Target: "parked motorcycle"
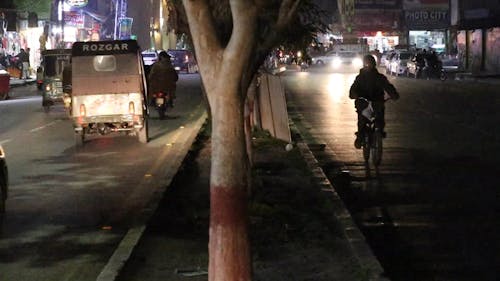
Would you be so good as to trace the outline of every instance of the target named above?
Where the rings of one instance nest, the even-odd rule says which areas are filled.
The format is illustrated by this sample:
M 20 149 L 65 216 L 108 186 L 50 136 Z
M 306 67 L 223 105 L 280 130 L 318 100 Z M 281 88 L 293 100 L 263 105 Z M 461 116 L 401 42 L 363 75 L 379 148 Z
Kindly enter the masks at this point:
M 442 66 L 442 62 L 441 61 L 437 61 L 433 62 L 433 61 L 426 60 L 424 68 L 422 70 L 423 77 L 427 79 L 439 79 L 443 81 L 447 79 L 446 73 L 445 72 Z
M 172 98 L 171 93 L 169 93 L 159 92 L 154 94 L 154 104 L 159 116 L 159 119 L 164 119 L 166 114 L 167 109 L 170 105 L 171 107 Z

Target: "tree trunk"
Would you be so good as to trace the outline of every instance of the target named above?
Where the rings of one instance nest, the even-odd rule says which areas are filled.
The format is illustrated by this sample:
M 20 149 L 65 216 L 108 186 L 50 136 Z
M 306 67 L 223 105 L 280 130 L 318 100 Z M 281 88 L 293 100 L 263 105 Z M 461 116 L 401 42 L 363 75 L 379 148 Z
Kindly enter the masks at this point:
M 251 281 L 251 259 L 248 235 L 247 197 L 248 159 L 246 152 L 243 113 L 243 106 L 241 95 L 235 94 L 236 88 L 228 87 L 228 84 L 220 83 L 216 96 L 212 96 L 212 100 L 218 106 L 212 107 L 217 109 L 212 112 L 212 149 L 210 191 L 211 205 L 210 209 L 209 252 L 210 257 L 209 268 L 209 281 Z

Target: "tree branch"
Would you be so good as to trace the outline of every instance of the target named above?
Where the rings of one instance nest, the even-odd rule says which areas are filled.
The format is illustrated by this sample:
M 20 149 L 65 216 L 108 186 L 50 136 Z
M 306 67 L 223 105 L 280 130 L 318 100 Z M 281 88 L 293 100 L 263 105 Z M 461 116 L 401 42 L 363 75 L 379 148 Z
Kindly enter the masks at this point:
M 227 63 L 232 64 L 238 68 L 235 69 L 242 71 L 250 58 L 250 55 L 255 44 L 256 32 L 256 27 L 257 9 L 255 5 L 252 1 L 242 0 L 230 0 L 230 5 L 233 19 L 238 19 L 233 21 L 233 28 L 230 40 L 225 50 L 224 58 Z
M 301 0 L 283 0 L 281 4 L 279 11 L 278 19 L 276 23 L 277 28 L 280 29 L 284 28 L 290 22 L 293 17 L 293 16 L 297 10 L 298 6 L 299 5 Z
M 216 35 L 217 34 L 214 26 L 214 22 L 212 18 L 207 0 L 182 0 L 184 6 L 186 11 L 186 15 L 188 20 L 192 38 L 201 70 L 205 66 L 206 68 L 210 67 L 214 67 L 218 68 L 222 59 L 222 47 Z M 208 54 L 219 54 L 215 56 L 211 56 Z

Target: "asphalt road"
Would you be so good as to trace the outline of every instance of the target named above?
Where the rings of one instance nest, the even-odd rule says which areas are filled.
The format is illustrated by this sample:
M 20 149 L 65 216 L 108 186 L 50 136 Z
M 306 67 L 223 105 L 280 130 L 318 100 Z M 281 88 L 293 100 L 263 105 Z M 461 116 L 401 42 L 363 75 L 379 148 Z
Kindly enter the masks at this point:
M 0 102 L 0 143 L 5 148 L 10 172 L 10 189 L 6 213 L 0 220 L 0 280 L 26 281 L 31 280 L 95 280 L 130 227 L 137 225 L 144 208 L 157 199 L 167 183 L 166 175 L 174 170 L 173 166 L 191 144 L 186 142 L 186 134 L 202 117 L 205 111 L 201 96 L 199 75 L 181 75 L 178 87 L 176 107 L 168 113 L 169 119 L 159 120 L 155 111 L 151 112 L 149 133 L 151 140 L 147 145 L 138 143 L 137 138 L 124 135 L 113 135 L 91 138 L 80 148 L 75 148 L 71 121 L 66 116 L 62 106 L 54 106 L 48 114 L 44 112 L 41 105 L 41 96 L 37 93 L 35 84 L 12 89 L 9 100 Z
M 384 142 L 384 153 L 381 167 L 378 175 L 371 170 L 368 174 L 360 151 L 353 147 L 356 118 L 353 103 L 348 97 L 348 90 L 357 73 L 339 73 L 327 72 L 312 68 L 307 72 L 287 72 L 282 76 L 286 86 L 290 117 L 302 128 L 303 136 L 337 190 L 383 266 L 388 277 L 394 281 L 450 280 L 459 281 L 489 281 L 498 280 L 498 257 L 500 225 L 498 221 L 500 197 L 498 193 L 500 167 L 496 164 L 500 155 L 500 126 L 498 85 L 452 81 L 432 81 L 389 77 L 401 94 L 401 100 L 386 103 L 387 137 Z

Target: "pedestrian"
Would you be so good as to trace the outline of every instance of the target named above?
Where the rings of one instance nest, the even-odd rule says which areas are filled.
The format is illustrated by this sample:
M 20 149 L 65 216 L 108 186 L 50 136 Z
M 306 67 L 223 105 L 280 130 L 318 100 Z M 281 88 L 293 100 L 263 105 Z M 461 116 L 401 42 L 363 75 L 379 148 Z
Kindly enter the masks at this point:
M 22 64 L 21 69 L 21 73 L 22 73 L 21 77 L 22 79 L 26 79 L 29 78 L 29 66 L 30 68 L 29 59 L 29 53 L 27 53 L 22 47 L 19 52 L 16 56 L 21 64 Z
M 153 99 L 155 94 L 161 92 L 170 94 L 170 106 L 174 107 L 174 100 L 176 97 L 176 83 L 178 80 L 178 74 L 171 63 L 171 59 L 168 53 L 164 51 L 161 51 L 158 56 L 159 56 L 159 60 L 152 65 L 148 78 L 149 88 L 149 96 Z
M 387 93 L 391 99 L 397 100 L 399 98 L 399 94 L 393 85 L 388 80 L 386 76 L 378 72 L 375 60 L 372 55 L 366 55 L 363 59 L 363 67 L 360 71 L 350 89 L 349 96 L 352 99 L 356 99 L 355 103 L 355 107 L 358 114 L 358 130 L 356 133 L 356 139 L 353 145 L 359 150 L 362 146 L 363 136 L 360 134 L 364 131 L 362 129 L 365 125 L 367 121 L 365 117 L 361 113 L 367 106 L 366 102 L 361 101 L 358 98 L 362 97 L 372 102 L 372 106 L 375 112 L 377 112 L 375 121 L 382 130 L 383 137 L 386 137 L 386 132 L 384 131 L 385 123 L 385 93 Z

